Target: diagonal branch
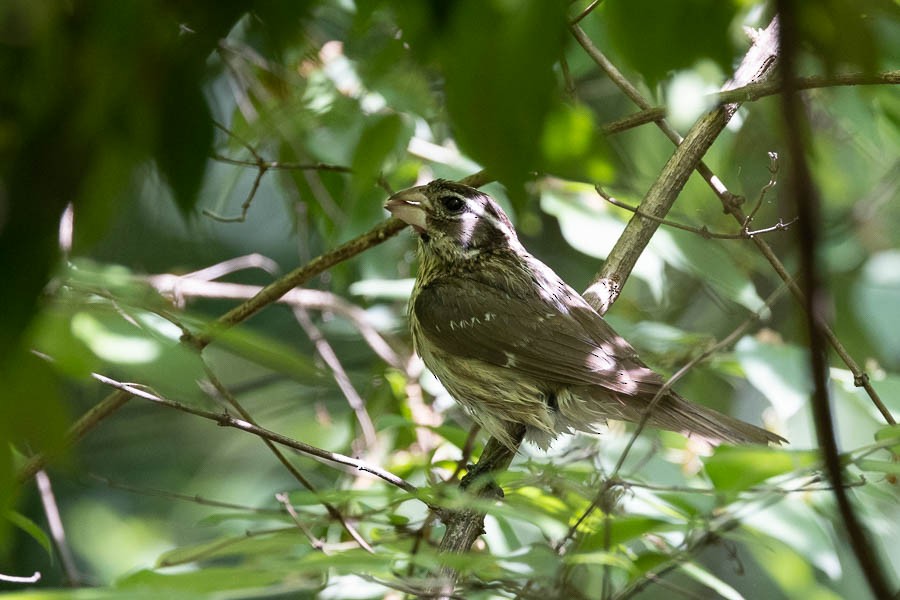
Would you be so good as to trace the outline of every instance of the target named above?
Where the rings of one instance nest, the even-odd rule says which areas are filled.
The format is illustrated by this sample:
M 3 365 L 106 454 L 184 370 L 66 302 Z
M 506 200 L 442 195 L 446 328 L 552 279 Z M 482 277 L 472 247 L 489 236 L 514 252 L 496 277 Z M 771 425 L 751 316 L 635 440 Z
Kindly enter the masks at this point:
M 738 102 L 721 106 L 701 117 L 684 137 L 641 202 L 640 212 L 658 218 L 665 217 L 693 171 L 701 162 L 702 157 L 725 127 L 739 107 Z M 583 295 L 603 315 L 614 303 L 638 258 L 659 226 L 658 221 L 635 214 L 617 241 L 600 272 Z M 777 54 L 776 32 L 778 26 L 774 20 L 756 39 L 731 80 L 724 86 L 726 90 L 764 79 L 771 73 Z M 592 59 L 613 78 L 628 96 L 643 108 L 651 108 L 637 91 L 599 50 L 581 28 L 576 25 L 569 28 L 575 37 Z
M 255 314 L 268 305 L 276 302 L 292 289 L 301 285 L 330 268 L 355 256 L 389 239 L 406 227 L 406 223 L 396 218 L 390 218 L 380 223 L 369 231 L 319 256 L 266 286 L 253 297 L 237 306 L 223 315 L 206 331 L 188 340 L 199 349 L 205 348 L 213 339 L 217 333 L 242 322 Z M 480 187 L 493 179 L 484 170 L 463 179 L 459 182 L 474 187 Z
M 861 368 L 847 351 L 827 323 L 820 322 L 821 329 L 827 341 L 853 374 L 855 386 L 864 388 L 870 399 L 888 423 L 893 425 L 896 421 L 874 388 L 867 373 Z M 649 110 L 655 108 L 640 93 L 592 43 L 580 28 L 574 27 L 573 33 L 588 53 L 633 102 L 643 110 Z M 747 216 L 740 208 L 738 198 L 729 191 L 721 181 L 704 162 L 698 162 L 695 169 L 707 183 L 720 200 L 726 212 L 731 214 L 743 227 L 747 222 Z M 787 283 L 789 290 L 801 305 L 805 304 L 803 293 L 794 281 L 791 275 L 767 242 L 758 235 L 750 239 L 770 264 L 782 281 Z M 653 120 L 661 131 L 676 145 L 681 144 L 682 138 L 663 118 Z M 594 288 L 598 298 L 610 297 L 610 290 L 605 289 L 603 275 L 606 271 L 605 267 L 586 294 Z M 896 83 L 898 76 L 896 70 L 886 74 L 889 83 Z M 721 92 L 721 94 L 736 93 L 744 88 L 738 87 Z
M 376 466 L 361 460 L 335 452 L 330 451 L 307 444 L 253 424 L 243 419 L 238 419 L 224 412 L 214 412 L 194 407 L 171 400 L 150 392 L 139 386 L 121 382 L 99 374 L 93 374 L 94 378 L 104 384 L 117 389 L 127 396 L 141 398 L 163 406 L 198 416 L 214 422 L 220 426 L 235 428 L 331 463 L 344 465 L 375 476 L 411 494 L 417 494 L 418 488 L 402 478 Z
M 204 360 L 204 368 L 215 391 L 249 423 L 255 426 L 258 425 L 247 410 L 239 403 L 237 399 L 227 388 Z M 291 475 L 304 487 L 312 493 L 316 493 L 316 489 L 313 485 L 288 459 L 282 450 L 278 448 L 272 440 L 262 437 L 262 441 Z M 370 553 L 374 552 L 371 546 L 347 520 L 341 512 L 331 503 L 323 500 L 322 504 L 331 517 L 338 521 L 351 537 L 365 550 Z M 285 508 L 289 509 L 288 504 L 284 504 Z

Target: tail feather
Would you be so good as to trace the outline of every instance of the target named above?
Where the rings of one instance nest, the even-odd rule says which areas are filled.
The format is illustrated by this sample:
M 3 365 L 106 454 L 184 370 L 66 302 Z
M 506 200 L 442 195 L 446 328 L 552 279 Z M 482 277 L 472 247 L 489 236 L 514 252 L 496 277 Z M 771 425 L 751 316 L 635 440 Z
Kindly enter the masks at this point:
M 647 424 L 653 427 L 692 434 L 715 439 L 732 444 L 764 444 L 773 443 L 778 444 L 787 443 L 786 439 L 770 431 L 750 424 L 701 405 L 688 401 L 675 393 L 661 399 L 653 408 Z

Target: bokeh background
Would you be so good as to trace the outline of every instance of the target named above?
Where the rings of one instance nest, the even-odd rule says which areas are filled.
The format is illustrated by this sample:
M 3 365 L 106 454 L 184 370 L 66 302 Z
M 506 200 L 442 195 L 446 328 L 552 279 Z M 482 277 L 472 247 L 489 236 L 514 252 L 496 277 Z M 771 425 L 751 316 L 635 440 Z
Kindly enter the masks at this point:
M 320 274 L 288 305 L 271 305 L 199 353 L 179 341 L 184 331 L 198 332 L 273 279 L 371 229 L 388 216 L 381 206 L 390 192 L 438 177 L 458 179 L 487 168 L 494 181 L 485 187 L 508 210 L 526 247 L 581 291 L 590 284 L 632 213 L 603 201 L 594 186 L 635 207 L 674 151 L 653 123 L 604 136 L 602 127 L 638 110 L 570 34 L 577 26 L 682 134 L 703 114 L 750 44 L 745 27 L 764 27 L 773 16 L 769 3 L 746 0 L 559 2 L 417 2 L 328 0 L 299 2 L 14 2 L 0 6 L 0 280 L 0 371 L 0 575 L 40 578 L 30 583 L 0 581 L 0 589 L 16 598 L 261 597 L 381 598 L 414 592 L 436 563 L 442 527 L 423 501 L 452 503 L 458 478 L 486 440 L 411 353 L 404 308 L 415 272 L 414 239 L 408 230 Z M 863 598 L 868 593 L 827 489 L 811 417 L 806 335 L 798 303 L 786 294 L 766 305 L 781 280 L 747 239 L 721 240 L 663 225 L 654 237 L 607 318 L 659 372 L 670 374 L 752 318 L 740 339 L 693 367 L 676 388 L 696 401 L 775 430 L 792 442 L 783 449 L 715 449 L 673 433 L 642 432 L 619 474 L 626 482 L 614 511 L 594 513 L 561 552 L 557 546 L 591 501 L 629 442 L 631 427 L 614 422 L 598 436 L 566 437 L 546 453 L 525 445 L 502 481 L 507 497 L 488 509 L 485 534 L 470 557 L 458 559 L 463 597 L 584 597 Z M 829 294 L 830 325 L 895 417 L 900 411 L 900 161 L 900 98 L 895 91 L 900 25 L 896 2 L 831 0 L 800 5 L 801 73 L 827 83 L 802 93 L 811 133 L 808 157 L 822 202 L 820 258 Z M 890 580 L 900 569 L 897 437 L 844 363 L 830 351 L 830 393 L 852 496 Z M 746 102 L 703 160 L 756 213 L 752 230 L 792 222 L 797 209 L 782 180 L 788 170 L 778 96 Z M 67 427 L 114 390 L 93 372 L 185 406 L 220 413 L 229 409 L 223 387 L 264 427 L 318 448 L 359 458 L 401 476 L 420 490 L 412 495 L 361 471 L 286 453 L 315 492 L 301 486 L 258 437 L 135 397 L 62 453 Z M 668 218 L 723 234 L 740 230 L 702 179 L 694 174 Z M 791 274 L 800 266 L 794 228 L 762 234 Z M 17 480 L 27 459 L 40 451 L 57 456 L 37 479 Z M 322 504 L 336 506 L 375 551 L 366 553 Z M 848 74 L 882 79 L 874 85 L 844 85 L 835 77 Z

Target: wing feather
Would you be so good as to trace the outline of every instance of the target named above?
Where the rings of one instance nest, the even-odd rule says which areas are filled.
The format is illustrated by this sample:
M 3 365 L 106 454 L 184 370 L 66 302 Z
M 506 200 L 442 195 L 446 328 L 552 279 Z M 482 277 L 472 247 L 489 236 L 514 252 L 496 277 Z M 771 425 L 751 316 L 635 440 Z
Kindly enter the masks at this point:
M 425 337 L 437 348 L 452 355 L 479 360 L 529 376 L 565 385 L 597 385 L 618 393 L 633 395 L 653 393 L 663 384 L 662 379 L 639 360 L 634 349 L 605 322 L 575 291 L 560 280 L 540 282 L 543 286 L 517 286 L 516 290 L 505 281 L 500 285 L 477 278 L 447 278 L 432 282 L 420 291 L 413 308 Z

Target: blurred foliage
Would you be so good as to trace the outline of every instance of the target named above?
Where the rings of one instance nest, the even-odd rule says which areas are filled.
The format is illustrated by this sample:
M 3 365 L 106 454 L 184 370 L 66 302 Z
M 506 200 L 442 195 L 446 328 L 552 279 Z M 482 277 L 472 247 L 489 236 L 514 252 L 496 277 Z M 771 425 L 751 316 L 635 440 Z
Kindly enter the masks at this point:
M 780 282 L 751 242 L 709 239 L 664 226 L 657 232 L 608 318 L 659 372 L 671 374 L 758 311 L 760 319 L 738 342 L 692 369 L 677 388 L 690 398 L 768 426 L 791 440 L 788 448 L 711 448 L 673 433 L 644 432 L 618 472 L 615 511 L 592 511 L 563 553 L 557 549 L 603 487 L 632 434 L 617 422 L 600 436 L 566 437 L 545 454 L 526 446 L 500 480 L 506 498 L 486 505 L 485 533 L 471 555 L 446 557 L 436 551 L 444 527 L 425 504 L 470 505 L 454 483 L 481 451 L 484 437 L 469 438 L 470 420 L 412 357 L 403 311 L 415 269 L 411 238 L 405 233 L 319 275 L 296 298 L 314 326 L 302 328 L 289 306 L 271 306 L 198 353 L 180 340 L 185 332 L 199 332 L 262 285 L 379 223 L 386 192 L 436 177 L 461 178 L 486 166 L 498 181 L 485 187 L 509 210 L 527 247 L 580 290 L 588 285 L 631 215 L 596 196 L 597 183 L 621 201 L 637 206 L 673 149 L 651 124 L 604 139 L 600 127 L 636 110 L 571 38 L 566 26 L 589 2 L 511 1 L 87 2 L 47 3 L 11 0 L 0 9 L 0 279 L 5 285 L 0 338 L 0 576 L 41 576 L 36 583 L 0 582 L 12 598 L 375 598 L 417 590 L 442 563 L 459 569 L 465 598 L 522 597 L 670 597 L 667 584 L 705 598 L 863 598 L 866 586 L 846 545 L 820 465 L 811 421 L 803 319 L 789 297 L 764 305 Z M 894 415 L 900 414 L 900 231 L 900 100 L 889 86 L 821 88 L 804 92 L 814 140 L 809 159 L 824 202 L 823 258 L 833 298 L 833 328 Z M 741 26 L 763 27 L 770 7 L 754 0 L 665 3 L 606 0 L 578 24 L 652 103 L 706 106 L 701 90 L 721 86 L 748 45 Z M 888 571 L 899 571 L 898 427 L 888 427 L 846 366 L 831 355 L 831 393 L 852 495 Z M 800 3 L 804 74 L 893 69 L 900 54 L 898 6 L 888 0 Z M 769 152 L 783 153 L 776 97 L 746 104 L 704 159 L 722 181 L 754 207 L 769 177 Z M 363 472 L 287 453 L 310 487 L 301 485 L 257 437 L 153 402 L 155 397 L 218 416 L 236 399 L 260 426 L 315 447 L 362 459 L 402 477 L 418 489 L 411 494 Z M 100 424 L 47 470 L 75 566 L 71 572 L 53 539 L 44 494 L 15 474 L 35 452 L 58 453 L 70 424 L 113 391 L 92 373 L 135 386 L 142 394 Z M 737 231 L 702 179 L 692 176 L 669 218 L 712 231 Z M 759 203 L 754 228 L 792 219 L 794 203 L 778 184 Z M 798 263 L 791 231 L 765 235 L 789 270 Z M 349 388 L 362 397 L 378 443 L 366 446 Z M 361 549 L 324 503 L 345 515 L 376 552 Z M 322 358 L 330 348 L 341 370 Z

